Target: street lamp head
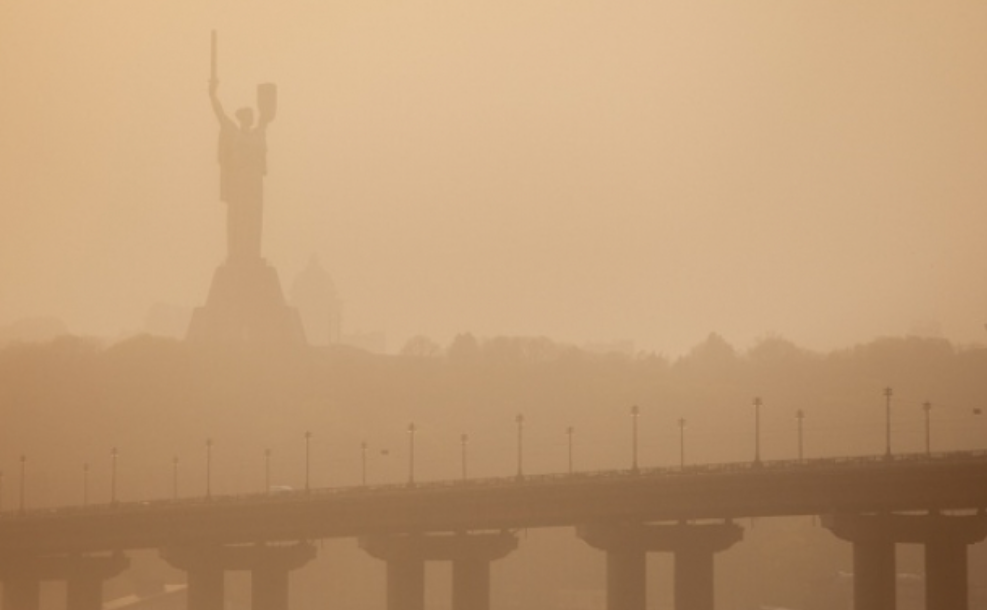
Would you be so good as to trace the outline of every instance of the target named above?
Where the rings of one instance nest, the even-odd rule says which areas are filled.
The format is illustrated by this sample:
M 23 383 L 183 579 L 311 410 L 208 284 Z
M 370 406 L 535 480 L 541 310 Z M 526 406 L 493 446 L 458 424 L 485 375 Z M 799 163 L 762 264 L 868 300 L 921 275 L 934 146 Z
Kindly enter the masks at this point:
M 574 427 L 570 425 L 570 426 L 567 427 L 566 432 L 568 435 L 572 436 L 574 433 Z
M 209 449 L 210 448 L 213 446 L 213 442 L 212 438 L 207 438 L 206 441 L 206 445 Z
M 678 424 L 680 428 L 684 428 L 686 425 L 686 421 L 683 417 L 678 420 Z
M 308 440 L 312 438 L 312 432 L 310 431 L 306 431 L 305 434 L 305 439 Z
M 462 444 L 464 444 L 468 443 L 469 439 L 469 438 L 468 434 L 464 433 L 462 433 L 460 437 L 460 440 Z
M 931 402 L 927 401 L 925 402 L 924 402 L 922 406 L 924 411 L 927 412 L 931 411 L 932 406 Z
M 802 409 L 798 409 L 796 413 L 796 419 L 801 420 L 803 420 L 805 417 L 804 411 Z
M 758 407 L 762 406 L 762 399 L 759 397 L 755 397 L 753 401 L 753 406 Z
M 407 431 L 411 434 L 412 434 L 417 430 L 416 426 L 413 422 L 408 425 Z
M 632 416 L 636 417 L 639 415 L 640 411 L 638 405 L 633 405 L 631 408 L 631 412 Z
M 884 393 L 883 391 L 885 397 L 889 398 L 893 395 L 893 391 L 891 387 L 889 386 L 884 389 Z
M 515 420 L 519 427 L 524 424 L 524 419 L 525 419 L 523 414 L 519 413 L 518 415 L 517 413 Z

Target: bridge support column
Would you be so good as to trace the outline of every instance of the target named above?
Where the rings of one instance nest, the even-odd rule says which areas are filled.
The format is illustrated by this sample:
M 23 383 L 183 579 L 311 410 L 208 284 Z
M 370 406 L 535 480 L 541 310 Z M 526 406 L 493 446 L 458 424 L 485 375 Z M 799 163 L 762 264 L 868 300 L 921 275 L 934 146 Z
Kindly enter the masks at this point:
M 102 587 L 104 581 L 117 575 L 129 566 L 129 560 L 120 553 L 109 556 L 68 555 L 64 556 L 11 555 L 0 558 L 0 577 L 3 581 L 3 610 L 38 610 L 40 594 L 41 581 L 65 581 L 67 585 L 67 610 L 100 610 L 102 606 Z
M 494 534 L 478 534 L 426 535 L 422 534 L 366 537 L 360 539 L 360 546 L 372 556 L 387 562 L 387 610 L 420 610 L 424 609 L 425 561 L 452 561 L 452 610 L 490 610 L 490 563 L 505 556 L 517 547 L 517 538 L 507 532 Z
M 462 558 L 453 560 L 452 571 L 452 606 L 454 610 L 462 610 L 467 609 L 488 610 L 490 606 L 490 560 L 482 558 Z
M 187 610 L 223 610 L 225 595 L 225 573 L 221 566 L 200 564 L 186 568 L 187 576 Z
M 958 610 L 968 610 L 968 572 L 966 543 L 949 540 L 927 542 L 925 546 L 926 586 L 926 608 L 954 608 Z
M 38 610 L 40 597 L 40 578 L 28 576 L 16 576 L 5 578 L 3 584 L 3 610 Z
M 607 610 L 645 610 L 646 602 L 646 552 L 639 549 L 608 549 L 606 558 L 607 572 Z
M 594 524 L 580 527 L 577 531 L 578 536 L 593 547 L 607 552 L 608 610 L 644 610 L 646 603 L 646 552 L 673 552 L 675 559 L 675 610 L 714 610 L 714 555 L 741 540 L 743 531 L 734 523 L 654 525 L 635 523 L 612 524 Z
M 171 565 L 186 572 L 188 576 L 188 610 L 224 610 L 224 579 L 226 571 L 251 571 L 252 601 L 252 610 L 287 610 L 289 597 L 289 572 L 302 566 L 315 557 L 315 548 L 306 542 L 291 545 L 277 546 L 259 545 L 237 546 L 203 545 L 176 547 L 163 550 L 160 555 Z
M 893 610 L 896 606 L 896 571 L 895 546 L 893 542 L 877 540 L 853 542 L 854 580 L 854 608 L 861 610 Z
M 252 609 L 257 610 L 287 610 L 289 597 L 289 570 L 276 566 L 263 566 L 253 570 L 251 579 L 252 601 Z
M 675 609 L 680 610 L 702 609 L 714 610 L 714 551 L 702 548 L 683 548 L 675 552 L 675 570 L 674 581 Z
M 894 551 L 896 543 L 925 544 L 926 597 L 926 609 L 948 608 L 952 610 L 968 610 L 967 561 L 967 546 L 987 538 L 987 515 L 948 516 L 937 513 L 925 515 L 837 515 L 824 517 L 823 524 L 839 538 L 854 544 L 854 593 L 856 610 L 895 610 L 895 566 Z

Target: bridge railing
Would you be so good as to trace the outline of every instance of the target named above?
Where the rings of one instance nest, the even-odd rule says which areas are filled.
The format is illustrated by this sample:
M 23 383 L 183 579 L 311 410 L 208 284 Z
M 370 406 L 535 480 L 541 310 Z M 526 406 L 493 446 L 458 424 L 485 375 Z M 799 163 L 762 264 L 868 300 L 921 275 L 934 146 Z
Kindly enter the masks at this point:
M 424 481 L 413 484 L 397 483 L 316 488 L 309 490 L 286 490 L 137 501 L 68 506 L 20 511 L 7 511 L 0 513 L 0 520 L 24 517 L 61 517 L 71 515 L 150 511 L 186 510 L 194 507 L 206 508 L 236 503 L 267 504 L 296 503 L 341 496 L 384 496 L 396 494 L 427 493 L 453 489 L 515 488 L 519 485 L 596 485 L 636 479 L 655 480 L 702 476 L 773 473 L 780 471 L 819 471 L 843 469 L 848 467 L 892 469 L 918 463 L 987 462 L 987 450 L 926 453 L 853 456 L 777 460 L 754 462 L 727 462 L 641 468 L 540 474 L 517 476 Z

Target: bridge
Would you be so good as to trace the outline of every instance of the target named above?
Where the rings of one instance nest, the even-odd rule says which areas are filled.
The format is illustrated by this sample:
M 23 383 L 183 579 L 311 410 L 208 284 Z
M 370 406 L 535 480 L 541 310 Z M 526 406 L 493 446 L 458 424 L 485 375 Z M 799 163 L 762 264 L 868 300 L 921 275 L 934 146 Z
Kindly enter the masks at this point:
M 894 548 L 896 543 L 920 543 L 926 547 L 927 609 L 967 609 L 967 546 L 987 537 L 987 451 L 890 456 L 754 462 L 647 469 L 430 482 L 402 485 L 363 486 L 202 498 L 68 507 L 0 513 L 0 577 L 3 581 L 4 610 L 37 610 L 41 580 L 65 580 L 69 610 L 98 610 L 102 581 L 127 568 L 126 551 L 158 548 L 166 561 L 188 573 L 189 610 L 220 610 L 223 606 L 222 574 L 227 570 L 251 570 L 256 610 L 288 610 L 288 573 L 315 557 L 314 539 L 357 537 L 363 550 L 387 563 L 388 610 L 419 610 L 424 607 L 424 561 L 451 561 L 453 566 L 453 607 L 459 610 L 489 609 L 489 563 L 517 549 L 516 529 L 571 526 L 582 540 L 607 554 L 608 610 L 645 609 L 645 556 L 651 551 L 675 555 L 675 597 L 677 610 L 713 610 L 713 556 L 743 539 L 737 520 L 750 517 L 822 515 L 827 529 L 853 545 L 855 609 L 892 610 L 895 606 Z

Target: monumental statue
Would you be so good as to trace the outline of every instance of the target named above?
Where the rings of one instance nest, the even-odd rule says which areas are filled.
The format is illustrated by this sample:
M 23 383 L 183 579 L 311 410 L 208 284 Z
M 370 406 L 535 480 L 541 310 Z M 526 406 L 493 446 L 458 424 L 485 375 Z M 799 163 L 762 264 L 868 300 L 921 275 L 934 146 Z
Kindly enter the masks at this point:
M 227 204 L 227 255 L 231 259 L 260 257 L 263 210 L 263 183 L 266 172 L 266 129 L 274 117 L 276 106 L 276 88 L 272 83 L 258 85 L 258 97 L 259 121 L 255 127 L 253 110 L 247 107 L 236 110 L 236 123 L 226 114 L 217 95 L 218 81 L 214 76 L 210 81 L 209 92 L 213 109 L 220 126 L 217 158 L 220 166 L 220 199 Z
M 213 111 L 219 123 L 218 161 L 219 167 L 219 198 L 226 206 L 227 258 L 215 273 L 206 305 L 195 310 L 188 332 L 189 340 L 215 342 L 304 343 L 304 334 L 298 312 L 286 305 L 276 270 L 263 259 L 261 252 L 267 146 L 266 137 L 267 127 L 275 117 L 277 105 L 277 88 L 269 82 L 257 86 L 258 118 L 255 125 L 253 108 L 245 107 L 235 111 L 235 120 L 228 115 L 218 97 L 217 56 L 217 38 L 214 30 L 211 41 L 211 73 L 209 83 L 209 95 Z

